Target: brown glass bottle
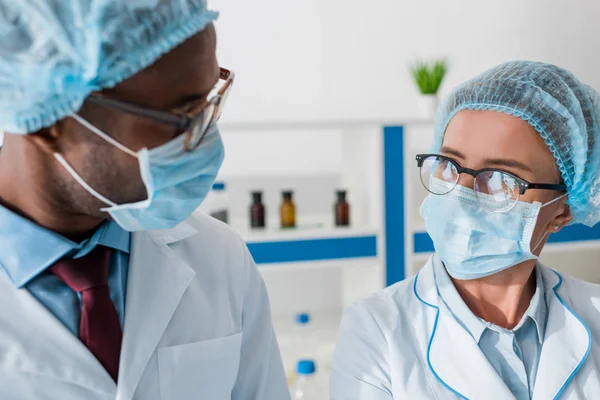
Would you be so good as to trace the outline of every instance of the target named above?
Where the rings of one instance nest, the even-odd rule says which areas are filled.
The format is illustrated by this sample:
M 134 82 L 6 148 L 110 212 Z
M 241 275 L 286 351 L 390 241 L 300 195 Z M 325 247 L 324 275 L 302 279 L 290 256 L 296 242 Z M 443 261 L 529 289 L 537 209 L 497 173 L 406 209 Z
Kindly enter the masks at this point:
M 262 202 L 262 197 L 263 193 L 259 191 L 255 191 L 257 192 L 252 192 L 253 202 L 250 208 L 250 214 L 251 228 L 257 229 L 261 228 L 265 228 L 265 207 Z
M 293 202 L 293 191 L 282 191 L 283 201 L 280 208 L 281 228 L 292 228 L 296 226 L 296 208 Z
M 350 226 L 350 206 L 346 198 L 348 192 L 341 190 L 337 192 L 337 202 L 334 206 L 335 220 L 335 225 L 339 227 L 345 227 Z

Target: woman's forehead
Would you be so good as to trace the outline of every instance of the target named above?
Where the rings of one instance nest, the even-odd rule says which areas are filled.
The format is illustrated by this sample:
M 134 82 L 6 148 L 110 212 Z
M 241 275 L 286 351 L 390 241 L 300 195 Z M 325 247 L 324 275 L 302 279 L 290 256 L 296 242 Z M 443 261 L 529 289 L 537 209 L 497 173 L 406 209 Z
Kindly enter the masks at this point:
M 549 168 L 555 176 L 558 172 L 554 158 L 552 154 L 537 131 L 528 123 L 522 119 L 502 112 L 487 111 L 463 110 L 456 114 L 450 122 L 444 136 L 443 147 L 452 149 L 461 153 L 471 168 L 482 168 L 498 164 L 501 160 L 512 161 L 524 164 L 540 178 L 552 178 L 552 176 L 547 176 Z

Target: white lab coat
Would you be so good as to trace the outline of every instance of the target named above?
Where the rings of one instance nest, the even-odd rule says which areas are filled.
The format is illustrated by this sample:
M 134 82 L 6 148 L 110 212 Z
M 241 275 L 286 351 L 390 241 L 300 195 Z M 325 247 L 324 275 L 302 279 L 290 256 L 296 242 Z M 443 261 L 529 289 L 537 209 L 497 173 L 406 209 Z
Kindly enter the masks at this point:
M 124 328 L 118 387 L 101 365 L 76 337 L 25 289 L 17 290 L 2 271 L 0 278 L 0 400 L 27 400 L 184 400 L 188 399 L 213 400 L 276 400 L 289 399 L 287 384 L 271 322 L 269 302 L 264 284 L 243 241 L 223 224 L 207 217 L 187 220 L 173 230 L 133 233 L 128 282 Z
M 435 255 L 417 276 L 399 283 L 350 307 L 343 318 L 336 351 L 331 379 L 331 400 L 449 399 L 515 399 L 510 391 L 489 363 L 473 338 L 453 317 L 438 296 L 434 279 L 433 263 L 441 261 Z M 541 267 L 546 291 L 545 295 L 548 306 L 548 321 L 533 396 L 533 400 L 566 399 L 600 399 L 600 341 L 596 338 L 600 338 L 600 286 L 558 274 L 549 268 Z

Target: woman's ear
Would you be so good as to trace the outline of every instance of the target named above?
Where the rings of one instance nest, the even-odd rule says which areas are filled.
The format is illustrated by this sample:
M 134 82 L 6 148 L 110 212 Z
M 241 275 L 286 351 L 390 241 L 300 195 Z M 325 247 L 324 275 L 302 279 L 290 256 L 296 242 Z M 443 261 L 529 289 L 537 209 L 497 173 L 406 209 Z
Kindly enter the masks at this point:
M 564 204 L 561 204 L 561 207 L 557 211 L 561 212 L 557 215 L 550 221 L 548 231 L 552 233 L 558 232 L 567 225 L 572 222 L 573 218 L 570 208 L 566 203 L 566 199 L 564 199 Z

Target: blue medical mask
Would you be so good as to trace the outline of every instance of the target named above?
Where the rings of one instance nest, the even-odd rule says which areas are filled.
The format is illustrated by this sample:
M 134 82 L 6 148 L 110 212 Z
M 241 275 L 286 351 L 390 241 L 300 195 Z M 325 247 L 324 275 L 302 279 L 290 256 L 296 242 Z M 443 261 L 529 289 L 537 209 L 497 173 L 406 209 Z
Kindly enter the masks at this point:
M 145 148 L 136 153 L 115 140 L 79 116 L 75 115 L 71 116 L 95 134 L 126 153 L 138 159 L 142 180 L 147 190 L 148 198 L 140 202 L 119 205 L 108 199 L 93 189 L 66 161 L 59 152 L 53 155 L 60 162 L 80 185 L 95 197 L 109 206 L 101 210 L 109 213 L 113 220 L 124 229 L 131 232 L 146 230 L 167 229 L 172 228 L 186 219 L 198 208 L 210 190 L 224 159 L 224 148 L 220 134 L 215 125 L 205 137 L 201 145 L 191 152 L 186 152 L 184 148 L 185 134 L 180 135 L 167 143 L 151 150 Z
M 489 276 L 528 260 L 539 258 L 533 253 L 546 237 L 547 233 L 532 246 L 532 237 L 541 208 L 553 203 L 566 196 L 561 196 L 543 205 L 539 202 L 529 203 L 518 201 L 510 211 L 499 213 L 487 210 L 481 206 L 473 190 L 463 186 L 456 186 L 451 192 L 443 196 L 429 195 L 421 205 L 421 215 L 425 221 L 426 229 L 433 241 L 436 253 L 440 256 L 450 276 L 456 279 L 469 280 Z

